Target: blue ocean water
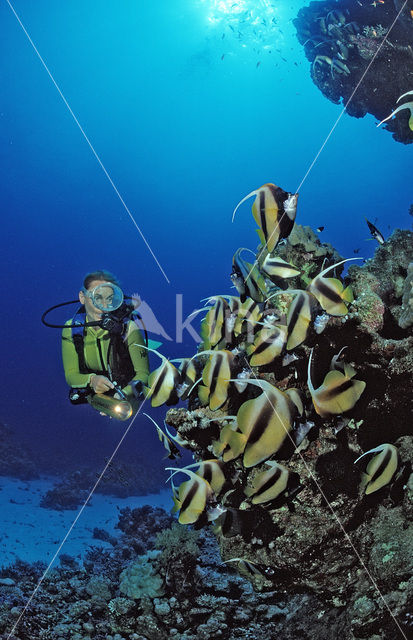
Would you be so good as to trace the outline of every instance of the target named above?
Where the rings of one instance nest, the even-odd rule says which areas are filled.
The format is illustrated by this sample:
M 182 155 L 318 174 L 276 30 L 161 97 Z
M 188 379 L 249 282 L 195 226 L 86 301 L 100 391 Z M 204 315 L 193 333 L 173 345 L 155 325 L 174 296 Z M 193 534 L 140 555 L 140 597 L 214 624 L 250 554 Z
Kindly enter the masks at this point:
M 232 209 L 243 196 L 268 181 L 295 192 L 343 109 L 328 101 L 315 86 L 292 22 L 303 2 L 160 0 L 152 3 L 134 0 L 72 0 L 68 2 L 15 0 L 12 4 L 26 30 L 26 34 L 8 2 L 0 3 L 0 61 L 1 75 L 0 144 L 2 220 L 2 314 L 1 421 L 9 425 L 25 443 L 60 465 L 81 464 L 110 455 L 123 427 L 94 413 L 89 407 L 70 406 L 60 358 L 60 331 L 45 328 L 39 320 L 46 307 L 76 298 L 85 272 L 105 267 L 118 275 L 126 293 L 139 292 L 171 337 L 175 336 L 177 295 L 184 316 L 202 305 L 200 299 L 213 294 L 231 293 L 231 256 L 239 246 L 255 249 L 258 243 L 249 203 L 242 206 L 231 224 Z M 326 227 L 321 238 L 332 243 L 343 256 L 371 256 L 375 249 L 364 220 L 366 215 L 388 236 L 395 227 L 411 227 L 411 148 L 397 143 L 368 116 L 359 120 L 343 114 L 299 192 L 297 223 Z M 147 421 L 139 417 L 128 437 L 127 450 L 163 456 L 161 446 Z M 184 331 L 183 342 L 166 341 L 162 351 L 170 357 L 193 355 L 196 346 L 191 335 Z M 137 226 L 145 237 L 164 274 L 143 241 Z M 53 318 L 63 321 L 69 316 L 64 311 Z M 155 356 L 151 357 L 152 368 L 159 365 Z M 136 222 L 132 222 L 119 194 Z

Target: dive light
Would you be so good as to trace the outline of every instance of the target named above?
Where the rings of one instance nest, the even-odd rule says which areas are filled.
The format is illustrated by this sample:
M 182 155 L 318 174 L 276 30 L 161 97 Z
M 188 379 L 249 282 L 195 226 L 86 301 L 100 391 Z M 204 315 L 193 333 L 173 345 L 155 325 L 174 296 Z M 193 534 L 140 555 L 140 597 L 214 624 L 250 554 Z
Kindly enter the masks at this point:
M 96 394 L 87 396 L 87 400 L 93 408 L 113 418 L 123 421 L 127 420 L 132 416 L 133 410 L 131 405 L 126 399 L 119 399 L 103 394 Z

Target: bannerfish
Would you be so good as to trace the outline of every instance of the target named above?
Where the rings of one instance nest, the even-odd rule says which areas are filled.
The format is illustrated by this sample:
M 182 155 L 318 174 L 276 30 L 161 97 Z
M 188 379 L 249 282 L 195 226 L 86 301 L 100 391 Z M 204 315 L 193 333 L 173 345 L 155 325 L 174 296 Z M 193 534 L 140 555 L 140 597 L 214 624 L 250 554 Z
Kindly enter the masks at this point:
M 204 319 L 201 324 L 201 338 L 213 348 L 221 341 L 225 334 L 225 320 L 230 311 L 230 307 L 226 299 L 222 296 L 217 296 L 213 305 L 208 311 Z
M 213 459 L 197 462 L 187 466 L 179 470 L 182 471 L 185 469 L 195 469 L 196 467 L 195 473 L 209 483 L 215 495 L 218 496 L 221 492 L 227 480 L 224 472 L 225 466 L 223 460 Z
M 319 233 L 323 231 L 325 227 L 324 226 L 320 226 L 315 230 Z
M 385 443 L 370 450 L 361 455 L 354 463 L 355 464 L 363 457 L 370 454 L 379 453 L 370 460 L 362 477 L 361 487 L 365 489 L 365 494 L 368 495 L 377 491 L 386 485 L 389 484 L 397 469 L 398 463 L 398 452 L 396 447 L 390 443 Z
M 284 393 L 285 393 L 295 406 L 295 407 L 300 417 L 304 414 L 303 395 L 299 389 L 291 387 L 291 388 L 286 389 Z
M 173 499 L 174 503 L 173 512 L 179 511 L 178 523 L 183 524 L 193 524 L 199 520 L 206 511 L 209 503 L 213 502 L 214 498 L 212 489 L 208 482 L 193 472 L 187 469 L 176 469 L 167 467 L 166 470 L 173 471 L 172 477 L 176 473 L 181 472 L 189 476 L 189 480 L 183 482 L 177 489 L 173 488 Z
M 318 301 L 323 310 L 327 312 L 329 315 L 338 316 L 346 315 L 348 313 L 347 304 L 353 301 L 354 299 L 351 287 L 349 286 L 345 288 L 342 282 L 336 278 L 327 278 L 326 274 L 347 261 L 360 259 L 358 258 L 349 258 L 328 267 L 314 278 L 308 287 L 308 291 L 313 294 Z
M 179 368 L 180 378 L 180 382 L 177 386 L 176 389 L 178 397 L 182 400 L 186 400 L 191 392 L 194 384 L 195 384 L 197 376 L 197 371 L 196 366 L 193 360 L 189 358 L 185 358 L 181 360 L 181 364 Z
M 379 230 L 366 218 L 365 219 L 371 234 L 372 238 L 376 240 L 379 244 L 384 244 L 385 241 L 383 236 Z
M 201 324 L 201 335 L 206 348 L 221 346 L 221 347 L 232 342 L 234 338 L 234 330 L 239 311 L 242 305 L 239 296 L 225 295 L 213 296 L 206 298 L 208 304 L 214 303 L 208 310 L 208 312 Z
M 246 439 L 244 435 L 238 431 L 238 427 L 235 416 L 235 420 L 231 420 L 221 428 L 220 432 L 219 439 L 212 442 L 212 450 L 215 456 L 222 458 L 224 462 L 228 462 L 237 458 L 243 453 L 246 445 Z M 231 416 L 227 416 L 228 421 Z
M 237 316 L 234 328 L 234 336 L 238 337 L 244 330 L 252 332 L 262 316 L 260 308 L 257 302 L 253 301 L 251 298 L 247 298 L 241 305 L 237 312 Z
M 289 490 L 293 493 L 292 489 L 297 487 L 299 482 L 298 478 L 298 474 L 290 472 L 287 468 L 275 461 L 267 461 L 265 464 L 271 468 L 256 475 L 253 480 L 251 486 L 244 488 L 245 495 L 251 499 L 251 504 L 261 504 L 279 499 L 282 497 L 288 497 Z
M 378 124 L 377 127 L 381 126 L 385 122 L 392 118 L 398 113 L 403 110 L 408 109 L 410 113 L 408 123 L 409 129 L 413 131 L 413 102 L 409 101 L 402 104 L 398 107 L 387 117 Z M 413 90 L 410 90 L 400 96 L 399 97 L 396 102 L 397 103 L 403 98 L 407 96 L 413 95 Z M 411 17 L 413 17 L 413 14 L 411 13 Z
M 326 24 L 329 25 L 336 25 L 340 26 L 344 25 L 346 21 L 343 12 L 338 10 L 332 10 L 327 14 L 326 19 Z
M 318 304 L 316 298 L 310 293 L 305 291 L 297 290 L 295 291 L 288 291 L 289 294 L 293 293 L 296 294 L 293 300 L 289 305 L 287 315 L 288 338 L 286 348 L 288 352 L 301 344 L 306 340 L 310 324 L 315 314 Z
M 259 387 L 263 393 L 256 398 L 247 401 L 242 404 L 237 414 L 238 429 L 246 439 L 246 444 L 243 456 L 243 465 L 247 468 L 254 466 L 264 461 L 277 452 L 281 447 L 292 427 L 297 413 L 297 408 L 293 401 L 283 392 L 265 380 L 249 379 L 248 383 Z
M 232 220 L 234 220 L 235 213 L 241 204 L 254 195 L 255 199 L 252 209 L 253 216 L 259 227 L 259 236 L 262 243 L 266 246 L 269 253 L 273 251 L 280 240 L 288 237 L 294 225 L 297 205 L 298 193 L 294 194 L 285 191 L 274 184 L 268 183 L 253 191 L 242 199 L 235 208 L 233 213 Z
M 167 457 L 174 461 L 177 457 L 182 457 L 181 453 L 172 439 L 167 436 L 162 430 L 156 422 L 149 414 L 143 413 L 148 419 L 152 421 L 156 428 L 158 435 L 159 439 L 163 445 L 167 452 Z
M 176 404 L 178 400 L 175 388 L 180 383 L 180 374 L 176 368 L 166 357 L 156 350 L 140 345 L 141 347 L 158 355 L 162 359 L 162 364 L 149 375 L 148 380 L 148 385 L 144 388 L 143 392 L 146 398 L 150 398 L 152 407 L 157 407 L 163 404 Z
M 208 400 L 209 408 L 213 411 L 217 410 L 226 402 L 228 395 L 228 387 L 235 356 L 229 350 L 222 350 L 218 351 L 200 352 L 198 355 L 205 353 L 210 353 L 210 357 L 203 370 L 202 379 L 204 387 L 200 386 L 200 393 L 207 393 L 202 389 L 207 389 L 208 393 Z
M 250 356 L 250 366 L 263 366 L 271 363 L 282 354 L 287 342 L 287 334 L 288 328 L 284 325 L 274 325 L 269 327 L 265 326 L 256 334 L 253 344 L 249 345 L 246 351 Z
M 307 382 L 316 412 L 322 417 L 326 417 L 343 413 L 352 409 L 358 401 L 366 386 L 366 382 L 353 379 L 356 374 L 355 369 L 347 364 L 343 365 L 343 372 L 334 369 L 329 371 L 325 377 L 321 386 L 315 389 L 312 383 L 311 376 L 311 370 L 313 351 L 312 349 L 308 364 L 308 375 Z
M 275 570 L 271 567 L 267 565 L 253 562 L 243 558 L 232 558 L 225 561 L 226 564 L 234 562 L 238 563 L 237 564 L 237 569 L 241 572 L 243 572 L 251 576 L 260 576 L 271 580 L 275 574 Z
M 301 271 L 293 265 L 278 257 L 267 254 L 261 266 L 261 271 L 272 280 L 276 285 L 278 280 L 291 278 L 300 275 Z
M 248 249 L 243 248 L 239 248 L 235 253 L 233 257 L 231 279 L 240 296 L 241 304 L 249 297 L 256 302 L 262 302 L 266 294 L 266 288 L 264 279 L 257 266 L 245 261 L 241 256 L 241 252 Z
M 169 431 L 167 423 L 164 420 L 164 428 L 167 436 L 172 440 L 179 446 L 183 448 L 187 448 L 190 444 L 188 440 L 186 440 L 180 436 L 178 432 L 174 435 Z

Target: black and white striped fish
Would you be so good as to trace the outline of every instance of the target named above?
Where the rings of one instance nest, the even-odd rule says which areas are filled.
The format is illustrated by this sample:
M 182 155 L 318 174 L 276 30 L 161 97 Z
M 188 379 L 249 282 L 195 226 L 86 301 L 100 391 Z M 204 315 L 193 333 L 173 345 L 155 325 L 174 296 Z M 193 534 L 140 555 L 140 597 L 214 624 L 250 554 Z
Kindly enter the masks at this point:
M 267 249 L 270 254 L 273 251 L 280 240 L 289 236 L 294 225 L 297 205 L 298 193 L 294 194 L 285 191 L 276 185 L 268 182 L 258 189 L 254 190 L 240 201 L 233 212 L 233 220 L 238 207 L 249 198 L 255 195 L 255 200 L 252 209 L 253 216 L 259 227 L 259 234 L 260 239 Z

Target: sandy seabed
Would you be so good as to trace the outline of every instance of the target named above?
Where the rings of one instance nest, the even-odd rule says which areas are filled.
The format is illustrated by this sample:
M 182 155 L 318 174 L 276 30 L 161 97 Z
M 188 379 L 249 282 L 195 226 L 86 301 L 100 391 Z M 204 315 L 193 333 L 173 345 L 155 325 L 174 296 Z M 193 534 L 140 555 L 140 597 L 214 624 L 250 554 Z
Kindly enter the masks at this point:
M 45 477 L 31 481 L 24 481 L 7 477 L 0 477 L 0 566 L 7 566 L 18 559 L 29 562 L 42 561 L 48 564 L 58 549 L 81 509 L 58 511 L 40 507 L 40 502 L 43 495 L 54 486 L 57 478 Z M 126 507 L 134 508 L 149 504 L 154 507 L 161 507 L 168 511 L 172 508 L 171 491 L 165 490 L 160 493 L 143 496 L 134 496 L 122 499 L 114 496 L 103 495 L 95 493 L 88 504 L 83 510 L 59 553 L 69 554 L 80 560 L 89 546 L 112 547 L 109 543 L 93 538 L 94 527 L 105 529 L 111 536 L 119 537 L 120 531 L 114 528 L 118 521 L 119 510 Z M 59 564 L 58 557 L 54 564 Z

